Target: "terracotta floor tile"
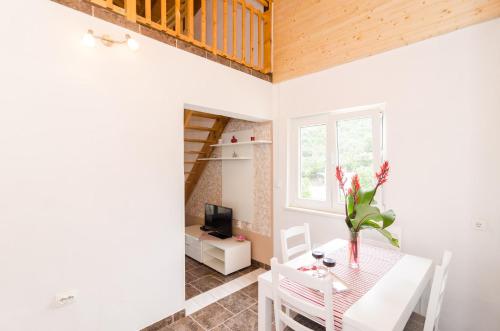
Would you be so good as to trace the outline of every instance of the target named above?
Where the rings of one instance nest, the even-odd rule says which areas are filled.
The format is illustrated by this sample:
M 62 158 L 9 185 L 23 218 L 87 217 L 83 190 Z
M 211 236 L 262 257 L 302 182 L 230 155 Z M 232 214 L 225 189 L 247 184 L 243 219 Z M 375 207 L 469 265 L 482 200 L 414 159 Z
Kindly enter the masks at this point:
M 157 331 L 205 331 L 202 327 L 195 322 L 191 317 L 185 317 L 170 325 L 159 330 Z
M 207 329 L 210 329 L 221 324 L 228 319 L 234 315 L 217 303 L 213 303 L 202 309 L 192 314 L 191 317 L 202 326 Z
M 186 284 L 185 287 L 185 296 L 186 300 L 188 300 L 197 295 L 201 293 L 201 291 L 189 284 Z
M 211 275 L 209 275 L 192 282 L 189 284 L 195 287 L 202 292 L 205 292 L 223 284 L 223 282 L 219 279 Z
M 256 300 L 244 294 L 240 290 L 218 301 L 218 303 L 228 310 L 234 314 L 237 314 L 251 306 L 256 304 Z
M 252 298 L 256 300 L 258 299 L 258 283 L 256 282 L 242 289 L 243 293 L 244 293 Z
M 224 322 L 224 325 L 228 327 L 231 331 L 256 331 L 258 327 L 258 318 L 256 313 L 249 309 L 248 309 Z

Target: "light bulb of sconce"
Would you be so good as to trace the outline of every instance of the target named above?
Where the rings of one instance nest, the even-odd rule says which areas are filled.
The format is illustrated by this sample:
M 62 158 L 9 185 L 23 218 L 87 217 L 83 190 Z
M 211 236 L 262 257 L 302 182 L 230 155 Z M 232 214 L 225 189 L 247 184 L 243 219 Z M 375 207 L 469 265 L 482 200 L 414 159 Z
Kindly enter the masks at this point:
M 96 43 L 94 35 L 92 30 L 89 29 L 84 35 L 82 39 L 82 44 L 90 48 L 95 47 Z
M 135 51 L 139 49 L 139 43 L 129 35 L 127 33 L 126 38 L 128 47 L 133 51 Z

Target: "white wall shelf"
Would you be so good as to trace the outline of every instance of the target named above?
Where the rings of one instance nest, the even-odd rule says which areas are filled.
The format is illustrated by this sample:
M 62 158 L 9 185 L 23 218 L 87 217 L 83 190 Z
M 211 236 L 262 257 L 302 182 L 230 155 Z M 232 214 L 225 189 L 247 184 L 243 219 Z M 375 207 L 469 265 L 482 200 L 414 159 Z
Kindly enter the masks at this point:
M 232 160 L 250 160 L 253 158 L 247 157 L 222 157 L 220 158 L 200 158 L 197 160 L 204 161 L 211 161 Z
M 272 141 L 266 140 L 258 140 L 254 141 L 247 141 L 234 143 L 230 143 L 214 144 L 210 146 L 212 147 L 225 147 L 229 146 L 248 145 L 269 144 L 272 144 Z

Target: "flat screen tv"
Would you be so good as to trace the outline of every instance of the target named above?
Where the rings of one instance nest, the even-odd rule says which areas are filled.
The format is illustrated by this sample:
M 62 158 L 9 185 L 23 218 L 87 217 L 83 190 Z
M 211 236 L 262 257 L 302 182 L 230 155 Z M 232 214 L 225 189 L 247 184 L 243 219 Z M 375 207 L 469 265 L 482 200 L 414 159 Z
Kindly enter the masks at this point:
M 209 234 L 219 238 L 224 239 L 232 237 L 232 209 L 224 207 L 211 204 L 205 204 L 205 224 L 202 230 L 206 231 L 210 231 Z

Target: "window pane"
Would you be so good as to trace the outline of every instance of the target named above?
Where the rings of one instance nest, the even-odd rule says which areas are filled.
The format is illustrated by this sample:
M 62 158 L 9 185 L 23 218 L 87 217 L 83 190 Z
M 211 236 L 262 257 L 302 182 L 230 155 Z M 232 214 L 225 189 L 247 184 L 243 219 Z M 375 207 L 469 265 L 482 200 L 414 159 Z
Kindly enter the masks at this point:
M 375 183 L 373 169 L 373 139 L 372 120 L 369 116 L 368 118 L 360 118 L 337 121 L 337 136 L 338 160 L 339 164 L 345 171 L 347 178 L 347 185 L 350 185 L 352 176 L 356 173 L 360 176 L 360 183 L 363 188 L 368 189 L 372 187 Z
M 300 128 L 300 188 L 299 197 L 303 199 L 308 199 L 322 201 L 326 201 L 326 140 L 327 130 L 326 125 L 316 125 Z

